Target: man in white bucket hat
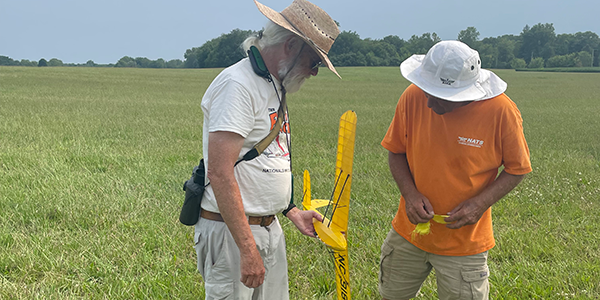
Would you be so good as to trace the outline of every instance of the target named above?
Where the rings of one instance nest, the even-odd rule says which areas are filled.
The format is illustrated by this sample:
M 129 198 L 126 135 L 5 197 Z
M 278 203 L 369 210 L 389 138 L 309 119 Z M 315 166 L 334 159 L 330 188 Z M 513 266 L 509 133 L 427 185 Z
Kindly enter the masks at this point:
M 286 93 L 296 92 L 307 78 L 317 75 L 321 64 L 340 77 L 326 55 L 339 33 L 336 23 L 325 11 L 305 0 L 296 0 L 280 13 L 256 1 L 259 11 L 270 20 L 260 33 L 245 40 L 242 47 L 250 56 L 223 70 L 209 86 L 202 99 L 203 121 L 203 154 L 208 182 L 201 203 L 201 212 L 195 227 L 194 241 L 197 254 L 198 269 L 204 279 L 205 299 L 288 299 L 288 278 L 284 236 L 276 215 L 280 213 L 289 218 L 304 235 L 314 236 L 313 218 L 322 219 L 315 211 L 300 211 L 291 201 L 292 185 L 291 176 L 290 128 L 287 119 Z
M 392 222 L 392 228 L 382 246 L 379 280 L 379 291 L 384 299 L 409 299 L 415 297 L 433 267 L 436 271 L 439 299 L 487 299 L 489 293 L 487 251 L 495 245 L 491 217 L 491 206 L 516 187 L 531 169 L 528 147 L 524 138 L 521 115 L 515 104 L 504 93 L 508 85 L 492 72 L 480 68 L 481 63 L 478 52 L 458 41 L 442 41 L 433 46 L 426 55 L 413 55 L 400 65 L 402 75 L 412 83 L 400 97 L 393 120 L 381 144 L 389 151 L 389 167 L 402 195 L 398 211 Z M 430 226 L 428 232 L 419 234 L 415 229 L 418 223 Z M 498 176 L 498 171 L 501 166 L 505 167 Z

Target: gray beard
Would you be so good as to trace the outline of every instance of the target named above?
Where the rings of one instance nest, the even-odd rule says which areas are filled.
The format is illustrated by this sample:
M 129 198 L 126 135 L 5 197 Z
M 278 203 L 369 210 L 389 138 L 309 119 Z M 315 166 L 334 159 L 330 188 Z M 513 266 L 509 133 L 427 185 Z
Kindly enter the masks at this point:
M 293 66 L 290 65 L 294 62 L 286 60 L 284 60 L 279 62 L 279 69 L 278 76 L 282 79 L 282 83 L 285 88 L 287 93 L 294 93 L 298 91 L 301 87 L 305 81 L 307 77 L 305 75 L 301 74 L 300 69 L 297 64 Z

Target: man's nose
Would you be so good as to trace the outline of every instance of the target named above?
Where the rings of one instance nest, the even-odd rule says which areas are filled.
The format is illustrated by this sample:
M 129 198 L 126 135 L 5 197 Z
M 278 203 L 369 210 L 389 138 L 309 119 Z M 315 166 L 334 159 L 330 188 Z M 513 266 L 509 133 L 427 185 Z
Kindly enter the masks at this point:
M 317 76 L 319 69 L 319 67 L 315 67 L 317 68 L 312 69 L 310 74 L 313 76 Z

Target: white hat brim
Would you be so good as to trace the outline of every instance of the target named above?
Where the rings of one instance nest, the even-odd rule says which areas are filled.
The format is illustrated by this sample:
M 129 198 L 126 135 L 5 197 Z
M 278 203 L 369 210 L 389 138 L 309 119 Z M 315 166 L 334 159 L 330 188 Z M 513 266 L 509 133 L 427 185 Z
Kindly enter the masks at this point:
M 425 55 L 413 55 L 400 64 L 400 68 L 402 75 L 408 80 L 427 93 L 435 97 L 454 102 L 475 101 L 486 100 L 498 96 L 506 91 L 507 85 L 504 81 L 491 71 L 484 69 L 480 69 L 479 78 L 474 84 L 460 88 L 450 87 L 441 87 L 438 85 L 434 85 L 421 76 L 422 65 Z

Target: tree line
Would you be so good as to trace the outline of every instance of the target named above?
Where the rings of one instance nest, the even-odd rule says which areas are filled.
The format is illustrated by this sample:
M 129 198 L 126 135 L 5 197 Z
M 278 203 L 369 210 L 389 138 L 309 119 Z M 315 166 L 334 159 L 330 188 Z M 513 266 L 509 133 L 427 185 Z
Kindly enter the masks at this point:
M 587 67 L 599 66 L 600 40 L 598 35 L 590 31 L 567 34 L 556 34 L 552 23 L 540 23 L 530 27 L 527 24 L 519 35 L 506 35 L 480 39 L 480 34 L 475 27 L 469 27 L 459 32 L 457 38 L 479 52 L 483 68 L 522 68 Z M 154 61 L 141 56 L 135 58 L 124 56 L 114 64 L 100 65 L 90 60 L 83 64 L 65 64 L 58 59 L 54 58 L 47 61 L 43 58 L 38 61 L 21 60 L 17 61 L 5 56 L 0 56 L 0 65 L 31 66 L 68 66 L 113 67 L 162 68 L 222 68 L 233 64 L 245 56 L 240 47 L 245 38 L 258 32 L 247 30 L 234 29 L 229 33 L 205 42 L 202 46 L 187 49 L 184 54 L 184 61 L 177 59 L 166 61 L 161 58 Z M 335 66 L 397 66 L 404 60 L 414 54 L 425 54 L 435 43 L 442 41 L 436 33 L 425 33 L 421 35 L 414 35 L 406 41 L 392 34 L 381 39 L 362 39 L 355 31 L 342 31 L 329 51 L 329 58 Z
M 0 65 L 11 66 L 38 66 L 40 67 L 51 66 L 90 67 L 123 67 L 146 68 L 182 68 L 184 64 L 182 60 L 178 59 L 175 59 L 167 61 L 161 58 L 153 60 L 143 57 L 138 57 L 134 58 L 127 56 L 122 57 L 116 64 L 96 64 L 93 60 L 89 60 L 85 63 L 81 64 L 73 63 L 63 63 L 60 59 L 54 58 L 47 60 L 43 58 L 38 61 L 32 61 L 24 59 L 19 61 L 6 56 L 0 56 Z

